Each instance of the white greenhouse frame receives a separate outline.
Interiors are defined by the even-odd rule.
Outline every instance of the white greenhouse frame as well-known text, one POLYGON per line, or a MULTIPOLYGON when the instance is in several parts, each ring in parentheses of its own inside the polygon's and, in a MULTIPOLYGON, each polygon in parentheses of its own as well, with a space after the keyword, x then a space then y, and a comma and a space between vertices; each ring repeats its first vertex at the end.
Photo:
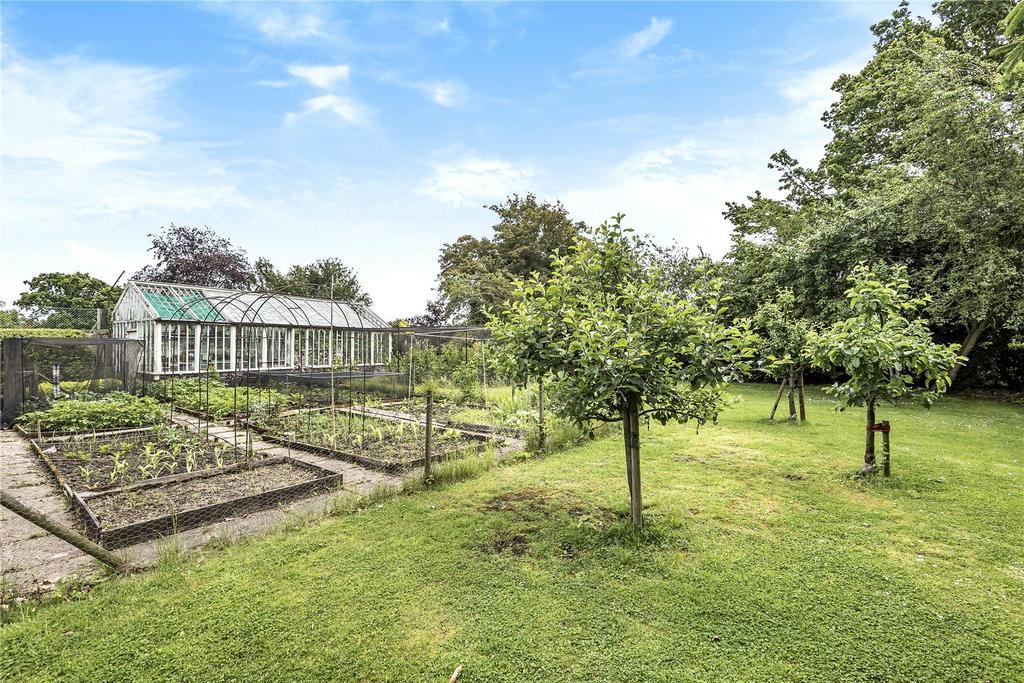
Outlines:
POLYGON ((220 372, 253 371, 322 371, 337 367, 365 370, 381 368, 390 362, 395 351, 395 335, 402 333, 390 327, 367 306, 353 302, 155 282, 128 281, 113 311, 113 336, 145 341, 145 372, 151 377, 198 374, 212 368, 220 372))

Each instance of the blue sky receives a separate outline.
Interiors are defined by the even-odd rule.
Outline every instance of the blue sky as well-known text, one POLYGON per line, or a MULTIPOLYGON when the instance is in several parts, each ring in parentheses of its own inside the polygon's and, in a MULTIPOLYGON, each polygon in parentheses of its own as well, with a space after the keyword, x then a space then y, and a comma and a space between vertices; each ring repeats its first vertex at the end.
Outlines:
POLYGON ((148 234, 171 222, 209 225, 245 249, 251 258, 266 256, 281 268, 333 255, 354 267, 385 318, 416 314, 431 295, 439 247, 464 233, 489 233, 493 214, 481 207, 516 191, 563 201, 574 216, 595 223, 621 211, 638 231, 720 255, 728 247, 728 227, 721 218, 724 202, 776 186, 766 166, 768 154, 784 147, 806 164, 815 162, 827 137, 819 118, 832 99, 829 85, 839 73, 858 69, 871 55, 870 23, 890 13, 896 2, 447 4, 175 3, 4 3, 2 7, 2 210, 0 300, 11 302, 23 288, 20 281, 44 270, 83 270, 108 280, 147 263, 148 234))

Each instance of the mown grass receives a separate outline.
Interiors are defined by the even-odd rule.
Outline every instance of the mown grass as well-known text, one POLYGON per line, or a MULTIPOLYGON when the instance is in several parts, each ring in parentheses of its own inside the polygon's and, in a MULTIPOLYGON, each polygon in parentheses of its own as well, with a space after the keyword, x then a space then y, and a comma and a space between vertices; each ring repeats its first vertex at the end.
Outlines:
POLYGON ((461 664, 463 681, 1016 681, 1024 676, 1024 409, 985 401, 947 400, 929 412, 909 406, 879 411, 893 426, 894 478, 851 479, 859 464, 864 434, 861 414, 837 414, 816 394, 811 394, 809 425, 766 424, 772 387, 737 388, 738 401, 715 427, 656 426, 643 433, 642 459, 647 525, 639 543, 629 531, 621 438, 614 435, 570 451, 486 471, 476 478, 375 503, 366 509, 261 539, 253 539, 140 576, 106 582, 83 600, 39 609, 3 629, 2 663, 5 680, 282 680, 444 680, 461 664))

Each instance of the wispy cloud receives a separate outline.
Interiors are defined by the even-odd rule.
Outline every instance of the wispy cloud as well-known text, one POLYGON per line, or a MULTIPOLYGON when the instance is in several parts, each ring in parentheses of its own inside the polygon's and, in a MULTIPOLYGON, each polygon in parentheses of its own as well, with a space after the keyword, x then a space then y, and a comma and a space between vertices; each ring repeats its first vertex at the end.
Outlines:
POLYGON ((206 9, 229 16, 236 22, 259 32, 263 37, 276 42, 290 42, 313 38, 324 38, 330 35, 327 7, 323 5, 293 2, 285 3, 259 2, 208 2, 201 5, 206 9))
POLYGON ((670 32, 672 28, 672 20, 652 17, 648 26, 637 32, 630 34, 619 41, 618 48, 627 59, 634 59, 647 52, 660 43, 670 32))
POLYGON ((777 174, 767 168, 768 156, 784 146, 803 164, 815 165, 829 137, 819 118, 835 97, 829 86, 841 73, 859 70, 871 53, 857 53, 838 62, 791 75, 776 84, 776 91, 787 104, 783 110, 773 114, 760 114, 710 120, 666 138, 654 138, 588 179, 578 179, 556 192, 573 211, 588 221, 599 222, 618 212, 626 213, 628 223, 643 232, 651 232, 661 240, 677 239, 684 244, 699 244, 719 256, 729 247, 730 226, 721 215, 727 201, 738 201, 758 189, 771 196, 777 194, 777 174))
POLYGON ((528 182, 533 175, 531 169, 516 166, 504 160, 483 158, 476 156, 467 156, 454 161, 432 164, 433 174, 420 185, 420 193, 436 201, 457 207, 501 199, 510 193, 526 191, 528 182))
POLYGON ((652 17, 647 26, 641 30, 625 35, 610 45, 584 55, 579 61, 580 67, 571 74, 576 79, 596 79, 613 82, 642 82, 673 75, 677 72, 681 64, 692 62, 700 56, 695 50, 678 46, 668 49, 655 50, 671 32, 673 24, 672 20, 652 17))
POLYGON ((339 81, 348 81, 350 74, 350 68, 348 64, 341 64, 332 66, 320 65, 321 66, 293 65, 287 67, 288 73, 307 82, 316 87, 325 90, 329 90, 339 81))
POLYGON ((440 80, 421 83, 418 87, 429 95, 432 101, 440 106, 450 108, 459 107, 465 104, 467 97, 464 86, 460 82, 452 80, 440 80))
POLYGON ((285 115, 284 123, 290 126, 308 117, 320 114, 328 114, 346 123, 359 125, 367 122, 368 116, 365 107, 352 98, 330 94, 326 94, 303 101, 302 110, 298 112, 290 112, 285 115))
POLYGON ((172 126, 160 109, 158 101, 181 75, 180 71, 90 62, 73 55, 44 61, 27 60, 5 47, 3 90, 3 155, 8 157, 54 161, 66 167, 89 167, 114 161, 140 158, 161 141, 161 133, 172 126))

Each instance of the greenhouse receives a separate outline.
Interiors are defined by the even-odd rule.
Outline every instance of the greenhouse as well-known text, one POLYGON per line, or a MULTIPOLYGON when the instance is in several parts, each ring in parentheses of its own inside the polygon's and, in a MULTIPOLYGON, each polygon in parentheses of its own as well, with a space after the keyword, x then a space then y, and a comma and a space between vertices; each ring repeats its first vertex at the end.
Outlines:
POLYGON ((151 377, 194 374, 210 370, 221 372, 252 371, 313 371, 339 367, 366 370, 386 366, 396 351, 395 332, 367 306, 353 302, 155 282, 129 281, 113 311, 113 335, 120 338, 139 339, 145 342, 144 372, 151 377))

